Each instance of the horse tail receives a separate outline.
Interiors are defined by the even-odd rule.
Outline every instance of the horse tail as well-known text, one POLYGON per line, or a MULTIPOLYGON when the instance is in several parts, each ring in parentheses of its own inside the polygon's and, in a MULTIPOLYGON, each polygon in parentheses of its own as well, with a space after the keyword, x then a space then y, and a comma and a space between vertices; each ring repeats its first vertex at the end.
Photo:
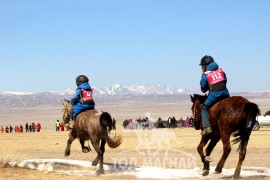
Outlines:
POLYGON ((111 115, 107 112, 102 112, 102 114, 100 116, 100 122, 102 126, 102 127, 107 128, 109 127, 110 130, 112 127, 112 120, 111 115))
POLYGON ((256 116, 260 114, 260 111, 257 105, 257 104, 249 102, 245 104, 246 122, 240 129, 233 134, 233 135, 235 138, 232 142, 235 144, 239 142, 240 142, 240 144, 238 148, 238 152, 240 150, 247 145, 252 129, 255 124, 256 120, 256 116))
POLYGON ((109 135, 109 133, 107 129, 109 128, 109 132, 112 128, 112 119, 110 114, 106 112, 103 112, 100 117, 100 122, 102 126, 106 132, 105 131, 106 136, 105 138, 107 143, 110 148, 117 148, 122 142, 122 136, 119 136, 115 135, 115 136, 111 138, 109 135))
POLYGON ((118 135, 113 135, 115 136, 111 138, 109 135, 106 137, 106 141, 109 147, 112 148, 116 148, 120 145, 122 144, 122 139, 123 141, 122 136, 118 135))

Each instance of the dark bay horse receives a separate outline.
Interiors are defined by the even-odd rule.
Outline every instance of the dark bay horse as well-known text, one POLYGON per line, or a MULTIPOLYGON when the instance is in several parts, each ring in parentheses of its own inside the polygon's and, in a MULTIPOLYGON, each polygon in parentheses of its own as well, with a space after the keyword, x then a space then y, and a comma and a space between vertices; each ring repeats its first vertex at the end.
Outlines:
MULTIPOLYGON (((222 100, 213 105, 209 110, 209 118, 213 132, 207 135, 202 136, 200 143, 197 148, 199 154, 204 165, 202 175, 205 176, 209 174, 210 155, 217 142, 221 139, 223 146, 223 152, 222 156, 215 169, 215 173, 221 173, 224 166, 226 160, 231 150, 230 139, 231 134, 236 138, 231 142, 236 143, 240 142, 238 149, 239 153, 239 158, 238 163, 233 176, 234 178, 238 178, 240 174, 242 163, 244 161, 246 153, 246 149, 252 129, 256 121, 256 116, 261 113, 257 105, 240 96, 234 96, 222 100), (204 154, 203 148, 207 144, 210 139, 210 143, 208 145, 204 154)), ((201 106, 204 102, 208 96, 203 96, 196 94, 190 98, 193 104, 191 109, 192 109, 194 120, 194 125, 196 130, 203 129, 202 125, 201 116, 201 106)))
MULTIPOLYGON (((122 136, 116 136, 112 138, 108 135, 112 128, 112 119, 109 113, 96 110, 88 110, 80 113, 77 117, 74 125, 74 129, 71 130, 69 134, 69 138, 67 142, 67 146, 65 150, 65 156, 70 156, 70 148, 73 141, 77 138, 79 139, 82 147, 83 152, 87 152, 91 150, 83 145, 85 140, 90 140, 94 148, 98 155, 92 163, 92 166, 96 166, 100 162, 99 170, 96 172, 98 176, 99 175, 104 173, 103 164, 103 155, 105 152, 105 147, 106 141, 110 148, 117 148, 122 142, 122 136)), ((64 108, 63 111, 63 119, 66 123, 70 120, 72 112, 72 106, 68 100, 64 100, 63 103, 64 108)))

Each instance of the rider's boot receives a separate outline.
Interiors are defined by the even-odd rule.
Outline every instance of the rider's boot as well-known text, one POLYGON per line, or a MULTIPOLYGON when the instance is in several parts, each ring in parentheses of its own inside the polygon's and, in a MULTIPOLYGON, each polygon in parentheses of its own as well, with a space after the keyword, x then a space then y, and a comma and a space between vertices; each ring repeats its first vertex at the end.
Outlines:
POLYGON ((70 120, 68 126, 71 130, 72 129, 74 128, 74 123, 75 121, 74 120, 70 120))
POLYGON ((212 131, 212 130, 209 119, 208 114, 208 106, 204 104, 203 103, 201 111, 202 119, 202 124, 204 128, 202 132, 201 131, 201 135, 206 135, 211 133, 212 131))
POLYGON ((69 129, 73 129, 74 128, 75 120, 76 116, 75 118, 73 113, 71 116, 71 118, 69 122, 68 122, 67 126, 69 129))

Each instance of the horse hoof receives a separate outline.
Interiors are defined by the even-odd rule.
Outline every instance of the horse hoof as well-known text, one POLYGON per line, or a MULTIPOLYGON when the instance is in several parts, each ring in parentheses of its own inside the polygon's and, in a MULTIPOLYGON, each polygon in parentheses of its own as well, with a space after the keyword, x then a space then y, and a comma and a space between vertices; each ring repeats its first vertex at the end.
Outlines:
POLYGON ((92 162, 91 166, 92 165, 93 166, 97 166, 98 163, 96 162, 92 162))
POLYGON ((100 170, 96 171, 97 176, 102 175, 100 174, 104 174, 104 170, 102 169, 98 169, 100 170))
POLYGON ((83 153, 87 153, 91 151, 87 148, 83 149, 82 150, 83 153))
POLYGON ((209 174, 209 170, 203 170, 202 172, 202 176, 207 176, 209 174))
POLYGON ((222 172, 222 168, 216 167, 215 172, 215 174, 220 174, 222 172))
POLYGON ((65 151, 64 156, 69 156, 70 155, 70 151, 65 151))
POLYGON ((235 173, 233 176, 233 179, 237 179, 240 178, 240 174, 239 173, 235 173))

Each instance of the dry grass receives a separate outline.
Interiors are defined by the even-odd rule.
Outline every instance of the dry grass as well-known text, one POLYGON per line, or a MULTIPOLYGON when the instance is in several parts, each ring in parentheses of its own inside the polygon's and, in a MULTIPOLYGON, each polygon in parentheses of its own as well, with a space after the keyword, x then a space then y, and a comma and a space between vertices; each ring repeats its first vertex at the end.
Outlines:
MULTIPOLYGON (((68 159, 92 161, 96 155, 95 151, 87 154, 82 153, 79 142, 76 141, 72 144, 70 157, 64 157, 64 151, 69 132, 55 132, 52 130, 44 130, 43 132, 37 133, 7 134, 0 134, 0 140, 1 144, 0 151, 0 160, 2 164, 0 171, 1 175, 0 179, 4 178, 17 179, 22 179, 22 174, 25 179, 53 179, 106 179, 113 178, 104 176, 100 177, 75 177, 63 175, 59 175, 31 170, 18 168, 13 168, 2 166, 8 162, 17 162, 24 159, 68 159)), ((117 149, 110 149, 106 144, 106 151, 104 161, 107 162, 114 163, 117 158, 128 159, 131 157, 136 159, 136 165, 140 166, 145 165, 144 154, 139 153, 146 153, 146 155, 151 156, 147 152, 147 148, 137 148, 140 143, 138 136, 143 134, 146 139, 152 138, 152 134, 151 130, 138 131, 132 130, 123 130, 119 124, 117 134, 122 134, 123 138, 123 143, 117 149)), ((264 128, 259 131, 253 132, 248 146, 247 155, 243 166, 248 166, 265 167, 270 168, 270 160, 269 162, 270 152, 269 150, 270 146, 270 128, 264 128)), ((184 129, 156 130, 160 135, 160 137, 165 136, 170 132, 175 135, 177 141, 171 138, 170 144, 172 145, 171 149, 175 150, 168 156, 178 157, 182 155, 176 151, 179 150, 189 153, 195 156, 196 160, 196 166, 202 166, 196 151, 196 147, 200 139, 199 131, 183 128, 184 129)), ((225 168, 235 168, 238 158, 237 145, 232 146, 232 151, 225 165, 225 168)), ((219 142, 212 155, 215 160, 211 166, 215 166, 221 155, 222 151, 222 144, 219 142)), ((162 149, 166 149, 167 144, 163 143, 162 145, 162 149)), ((159 150, 159 155, 163 156, 165 152, 159 150)), ((127 179, 131 177, 117 177, 117 179, 127 179)), ((156 150, 156 148, 151 147, 156 150)))
MULTIPOLYGON (((47 107, 28 109, 0 109, 0 125, 10 125, 14 126, 20 124, 24 125, 27 122, 39 122, 43 125, 40 133, 0 134, 0 179, 58 179, 79 180, 90 179, 134 179, 128 176, 114 177, 109 176, 95 177, 78 177, 48 173, 27 169, 6 167, 8 162, 18 162, 25 159, 69 159, 91 161, 96 157, 96 153, 92 152, 85 154, 81 152, 79 141, 74 141, 71 148, 71 155, 68 157, 64 157, 64 152, 68 137, 68 132, 55 132, 54 128, 56 119, 61 119, 62 114, 61 110, 61 106, 57 107, 47 107)), ((158 145, 153 145, 149 153, 146 145, 147 139, 155 140, 151 131, 146 130, 141 132, 132 130, 129 131, 123 130, 121 124, 124 119, 129 118, 144 117, 147 112, 150 112, 152 116, 156 119, 161 116, 164 120, 170 116, 175 116, 178 120, 181 116, 184 118, 191 115, 190 109, 191 103, 187 100, 181 102, 165 103, 158 103, 150 102, 146 104, 138 102, 133 102, 115 105, 105 104, 97 108, 108 112, 118 120, 117 129, 117 134, 121 134, 123 138, 123 142, 117 149, 110 149, 106 144, 106 150, 103 162, 114 163, 117 158, 135 158, 137 166, 145 165, 145 154, 153 153, 152 149, 157 150, 158 145), (137 137, 143 135, 144 143, 137 137)), ((184 129, 159 130, 154 136, 161 139, 171 133, 171 141, 167 145, 164 141, 161 145, 162 151, 157 152, 159 156, 163 156, 168 146, 173 150, 169 152, 168 156, 173 157, 177 157, 184 156, 179 151, 187 152, 196 158, 195 165, 200 167, 202 166, 196 148, 200 140, 200 132, 193 129, 184 129)), ((252 133, 247 150, 247 154, 243 166, 250 166, 270 168, 270 128, 263 128, 258 131, 252 133)), ((237 149, 238 145, 234 145, 230 155, 225 164, 225 168, 235 168, 238 160, 238 154, 237 149)), ((216 165, 222 153, 222 144, 220 141, 212 153, 214 161, 211 165, 216 165)), ((262 112, 269 108, 270 100, 257 98, 251 100, 260 105, 262 112)), ((166 168, 171 164, 165 163, 166 168)), ((113 138, 115 132, 111 134, 113 138)))

